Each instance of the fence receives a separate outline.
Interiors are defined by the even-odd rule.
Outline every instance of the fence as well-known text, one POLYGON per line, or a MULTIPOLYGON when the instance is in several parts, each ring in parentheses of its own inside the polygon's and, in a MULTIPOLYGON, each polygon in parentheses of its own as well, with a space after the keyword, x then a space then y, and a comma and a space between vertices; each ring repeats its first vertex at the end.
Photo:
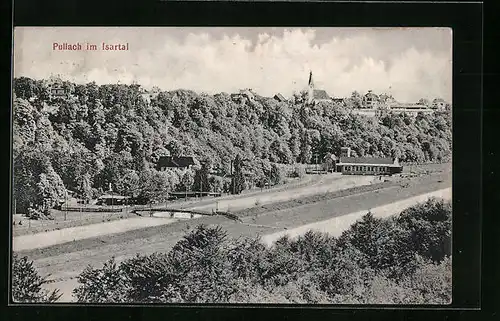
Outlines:
POLYGON ((127 207, 118 207, 120 208, 114 207, 61 207, 61 211, 80 212, 121 212, 126 211, 127 207))

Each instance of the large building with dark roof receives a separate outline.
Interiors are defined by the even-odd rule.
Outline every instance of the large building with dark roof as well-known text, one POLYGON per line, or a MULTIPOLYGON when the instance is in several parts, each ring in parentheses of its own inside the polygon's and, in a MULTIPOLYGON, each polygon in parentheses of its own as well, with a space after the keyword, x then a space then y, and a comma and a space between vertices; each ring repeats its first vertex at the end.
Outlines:
POLYGON ((163 171, 167 169, 171 169, 175 168, 180 169, 188 169, 192 166, 196 164, 193 156, 161 156, 158 161, 157 164, 157 170, 163 171))
POLYGON ((336 165, 336 171, 346 175, 391 175, 401 173, 403 168, 399 163, 397 158, 366 157, 351 157, 349 148, 342 148, 342 153, 338 163, 336 165))

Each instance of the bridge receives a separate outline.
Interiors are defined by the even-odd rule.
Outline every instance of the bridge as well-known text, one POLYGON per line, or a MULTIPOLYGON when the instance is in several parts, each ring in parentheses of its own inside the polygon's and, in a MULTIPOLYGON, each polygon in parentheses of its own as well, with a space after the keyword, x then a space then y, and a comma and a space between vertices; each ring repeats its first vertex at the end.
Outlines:
POLYGON ((188 198, 195 197, 199 197, 208 196, 219 197, 223 194, 219 192, 207 192, 191 191, 187 191, 185 192, 169 192, 168 195, 172 198, 185 198, 190 197, 188 198))
POLYGON ((212 216, 221 215, 236 221, 241 221, 237 215, 228 212, 220 211, 214 211, 210 212, 206 211, 199 211, 195 210, 179 209, 161 207, 149 207, 146 206, 138 208, 136 206, 131 212, 140 216, 144 216, 140 212, 147 212, 151 213, 158 212, 169 212, 173 215, 175 213, 186 213, 191 214, 191 218, 194 214, 206 216, 212 216))

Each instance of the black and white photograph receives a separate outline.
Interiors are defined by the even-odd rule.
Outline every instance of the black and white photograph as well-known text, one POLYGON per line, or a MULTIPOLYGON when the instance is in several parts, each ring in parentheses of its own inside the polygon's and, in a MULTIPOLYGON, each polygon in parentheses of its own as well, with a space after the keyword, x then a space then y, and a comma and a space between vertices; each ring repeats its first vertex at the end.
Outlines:
POLYGON ((371 305, 448 305, 452 303, 452 29, 442 27, 373 28, 333 27, 15 27, 13 38, 12 130, 11 298, 15 303, 132 304, 246 304, 371 305))

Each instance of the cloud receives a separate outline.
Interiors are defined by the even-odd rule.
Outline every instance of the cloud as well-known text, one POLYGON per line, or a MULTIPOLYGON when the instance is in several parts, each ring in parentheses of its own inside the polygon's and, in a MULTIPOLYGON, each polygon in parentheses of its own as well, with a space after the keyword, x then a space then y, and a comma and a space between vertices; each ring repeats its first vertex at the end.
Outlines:
POLYGON ((156 85, 165 90, 183 88, 208 93, 233 92, 243 88, 252 88, 263 95, 272 96, 279 91, 288 97, 295 91, 303 90, 307 84, 309 70, 313 70, 316 86, 337 97, 349 96, 353 90, 364 92, 371 89, 377 92, 389 92, 402 101, 415 101, 423 97, 430 98, 441 97, 451 101, 451 80, 452 76, 451 53, 451 43, 443 48, 441 39, 451 39, 451 33, 445 29, 414 30, 410 29, 382 30, 363 29, 349 30, 334 28, 306 29, 208 28, 16 28, 14 41, 15 45, 14 71, 16 76, 27 76, 39 79, 58 73, 63 78, 78 82, 95 81, 99 84, 135 81, 147 87, 156 85), (117 52, 87 51, 64 52, 52 50, 52 42, 94 43, 99 46, 103 41, 107 43, 129 43, 130 50, 117 52))

